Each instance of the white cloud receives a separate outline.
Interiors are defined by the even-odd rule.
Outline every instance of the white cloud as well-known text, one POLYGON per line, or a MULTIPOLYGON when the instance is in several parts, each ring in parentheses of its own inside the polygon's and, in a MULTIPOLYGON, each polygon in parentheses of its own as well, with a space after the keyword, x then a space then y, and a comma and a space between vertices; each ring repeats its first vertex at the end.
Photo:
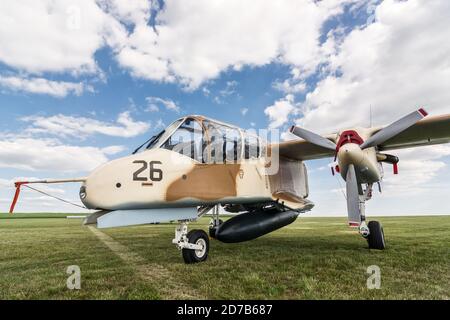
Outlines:
MULTIPOLYGON (((312 91, 307 93, 305 100, 299 109, 304 116, 295 122, 319 133, 328 133, 353 126, 369 126, 371 106, 374 125, 387 124, 423 105, 432 114, 449 113, 450 91, 448 87, 450 83, 450 24, 450 2, 443 0, 426 1, 414 0, 404 1, 384 0, 376 9, 374 21, 361 28, 355 28, 346 36, 338 31, 329 33, 329 38, 326 45, 328 54, 328 67, 322 70, 320 75, 322 79, 312 91)), ((385 166, 386 172, 385 187, 389 195, 417 195, 422 193, 438 180, 438 174, 449 164, 444 158, 448 154, 448 146, 435 146, 435 147, 396 151, 390 152, 401 156, 400 169, 400 176, 392 176, 390 166, 385 166)))
POLYGON ((65 145, 55 140, 47 139, 23 138, 11 138, 0 140, 0 167, 5 168, 10 168, 33 171, 44 170, 55 172, 87 172, 108 161, 107 154, 111 154, 112 151, 118 151, 122 148, 114 147, 117 149, 103 149, 95 147, 86 147, 65 145))
POLYGON ((160 110, 160 106, 164 107, 167 110, 173 111, 179 113, 180 111, 180 107, 173 101, 169 99, 165 99, 157 97, 146 97, 145 100, 147 101, 148 105, 146 109, 146 111, 152 112, 156 112, 160 110))
POLYGON ((196 88, 205 80, 216 78, 221 72, 231 68, 239 71, 244 65, 261 66, 275 61, 298 66, 304 74, 312 73, 323 58, 319 38, 323 23, 332 16, 341 12, 342 4, 351 1, 329 0, 320 2, 308 0, 288 0, 281 3, 270 0, 262 0, 255 4, 238 0, 221 0, 217 1, 201 0, 187 0, 183 1, 167 0, 162 11, 157 16, 156 30, 143 21, 135 25, 134 31, 127 40, 125 45, 118 51, 117 58, 119 64, 130 70, 133 75, 140 78, 172 82, 177 80, 192 88, 196 88))
POLYGON ((154 128, 157 130, 158 129, 162 129, 166 127, 166 126, 162 119, 158 119, 156 123, 154 128))
MULTIPOLYGON (((152 7, 158 1, 144 0, 125 0, 127 1, 119 0, 100 0, 98 2, 102 8, 113 16, 117 19, 127 24, 137 24, 143 21, 147 21, 150 17, 150 11, 152 7)), ((154 9, 158 9, 155 6, 154 9)))
POLYGON ((75 2, 68 0, 54 1, 50 0, 36 1, 23 0, 0 4, 0 44, 0 61, 18 70, 40 74, 47 72, 71 72, 74 76, 86 73, 104 75, 96 64, 95 53, 106 46, 111 49, 120 66, 129 70, 134 77, 169 82, 180 82, 190 89, 195 89, 207 80, 215 78, 228 69, 239 70, 245 65, 260 66, 275 62, 294 66, 303 77, 314 72, 319 63, 323 62, 326 52, 320 43, 321 29, 325 21, 341 12, 344 4, 356 0, 285 0, 283 4, 270 0, 260 0, 258 4, 237 0, 220 0, 212 2, 207 0, 166 0, 162 9, 158 11, 155 27, 149 24, 151 8, 158 9, 158 1, 82 0, 75 2))
POLYGON ((48 0, 37 1, 27 0, 19 0, 11 2, 0 1, 0 44, 0 61, 14 68, 32 73, 53 72, 71 72, 75 74, 97 72, 97 67, 94 56, 95 52, 106 44, 114 47, 123 40, 126 35, 125 29, 117 21, 100 9, 95 0, 81 0, 75 2, 71 0, 60 0, 56 1, 48 0))
POLYGON ((248 113, 249 109, 247 108, 241 108, 240 111, 243 116, 244 116, 248 113))
POLYGON ((275 81, 272 85, 275 89, 287 94, 291 94, 300 93, 304 92, 306 89, 306 83, 303 81, 294 81, 290 79, 287 79, 283 81, 275 81))
POLYGON ((369 105, 373 108, 374 124, 386 124, 411 111, 420 106, 424 106, 433 114, 449 112, 450 91, 448 88, 450 81, 450 21, 449 16, 450 2, 445 0, 423 1, 416 0, 404 1, 385 0, 376 8, 376 21, 361 29, 357 28, 353 30, 338 44, 336 53, 329 56, 329 66, 328 73, 312 92, 308 93, 302 109, 305 115, 298 123, 312 129, 320 127, 323 132, 352 126, 369 124, 369 105))
POLYGON ((220 90, 219 94, 223 97, 229 96, 236 92, 236 89, 238 85, 238 82, 233 80, 234 81, 228 81, 226 82, 226 86, 224 89, 220 90))
POLYGON ((266 108, 264 112, 268 116, 270 121, 269 128, 278 128, 286 123, 289 119, 289 115, 295 111, 296 107, 294 104, 294 99, 293 95, 289 94, 284 98, 277 101, 272 105, 266 108))
POLYGON ((39 133, 52 134, 62 136, 71 136, 84 138, 89 135, 98 134, 121 137, 133 137, 144 133, 151 127, 148 123, 140 121, 136 121, 131 117, 130 112, 124 112, 119 114, 115 124, 104 122, 91 118, 68 116, 60 114, 48 117, 40 116, 31 116, 22 118, 23 121, 30 122, 31 126, 25 130, 26 132, 33 133, 39 133))
POLYGON ((225 86, 223 89, 219 90, 217 95, 213 97, 213 101, 217 104, 221 104, 225 103, 225 99, 235 94, 237 94, 237 90, 238 82, 234 80, 230 81, 226 81, 225 86))
POLYGON ((387 194, 392 196, 405 195, 417 195, 427 190, 432 182, 437 177, 439 172, 446 167, 445 157, 450 156, 450 145, 437 145, 424 147, 393 151, 400 159, 399 166, 399 175, 392 175, 392 166, 388 165, 384 165, 385 175, 385 187, 387 194))
POLYGON ((14 91, 19 91, 28 92, 36 94, 45 94, 61 98, 66 96, 70 94, 73 94, 78 96, 82 94, 85 90, 89 91, 93 90, 91 86, 87 86, 81 82, 76 83, 72 82, 58 81, 51 81, 44 78, 28 78, 13 76, 0 76, 0 86, 7 88, 14 91))
POLYGON ((151 103, 153 104, 149 104, 145 110, 145 111, 150 112, 157 112, 159 111, 159 107, 155 104, 151 103))
MULTIPOLYGON (((22 177, 16 177, 12 179, 1 179, 0 177, 0 188, 10 189, 11 190, 15 190, 14 182, 19 181, 32 181, 41 180, 41 179, 34 177, 26 177, 20 176, 22 177)), ((42 191, 49 193, 61 195, 66 193, 67 192, 63 189, 56 187, 48 185, 43 184, 38 188, 42 191)), ((26 193, 27 191, 28 193, 29 189, 24 189, 26 193)), ((11 198, 7 200, 11 201, 11 198)))

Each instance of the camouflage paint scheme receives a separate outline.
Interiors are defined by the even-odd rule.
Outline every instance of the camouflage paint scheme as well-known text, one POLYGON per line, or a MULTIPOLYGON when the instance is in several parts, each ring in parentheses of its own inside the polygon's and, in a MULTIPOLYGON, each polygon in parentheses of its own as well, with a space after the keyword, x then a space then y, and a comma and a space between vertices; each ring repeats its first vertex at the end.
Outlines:
MULTIPOLYGON (((288 195, 276 194, 271 190, 269 177, 266 173, 267 159, 244 159, 232 164, 219 164, 201 163, 179 153, 159 148, 155 148, 106 163, 92 172, 83 183, 87 197, 81 199, 87 208, 109 210, 196 206, 212 204, 229 204, 262 203, 275 200, 284 201, 287 206, 300 210, 306 206, 311 206, 311 202, 305 199, 294 199, 288 195), (163 178, 159 181, 150 181, 148 169, 141 173, 141 177, 147 177, 146 181, 135 181, 132 176, 141 165, 135 161, 151 162, 157 161, 157 170, 161 171, 163 178)), ((406 146, 428 145, 450 141, 450 114, 422 120, 401 135, 383 144, 379 149, 384 150, 406 146)), ((380 166, 375 148, 360 149, 356 144, 348 143, 338 150, 340 173, 345 180, 348 164, 354 164, 361 184, 379 181, 383 173, 380 166)), ((301 139, 284 142, 277 145, 281 157, 301 161, 335 156, 332 151, 320 148, 301 139)), ((379 128, 352 128, 364 141, 381 129, 379 128)), ((330 140, 337 143, 345 129, 338 133, 325 136, 330 140)), ((189 116, 182 119, 191 118, 203 124, 204 120, 215 121, 201 116, 189 116)), ((270 146, 268 154, 272 152, 270 146)))

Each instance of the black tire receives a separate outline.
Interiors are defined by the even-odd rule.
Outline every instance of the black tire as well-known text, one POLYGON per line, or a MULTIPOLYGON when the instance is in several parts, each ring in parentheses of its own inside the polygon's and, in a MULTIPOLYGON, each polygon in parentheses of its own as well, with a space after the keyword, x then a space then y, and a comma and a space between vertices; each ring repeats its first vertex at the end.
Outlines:
POLYGON ((190 243, 197 244, 201 244, 204 246, 204 250, 200 250, 186 249, 187 248, 182 249, 182 255, 185 263, 189 264, 201 262, 206 260, 208 256, 209 250, 209 238, 205 231, 201 230, 192 230, 187 234, 188 242, 190 243))
MULTIPOLYGON (((214 226, 212 224, 209 228, 209 234, 210 238, 214 238, 215 239, 216 232, 218 228, 223 222, 220 218, 219 220, 219 224, 214 226)), ((214 220, 213 221, 214 223, 214 220)))
POLYGON ((368 237, 367 237, 369 248, 370 249, 384 250, 386 246, 383 228, 381 223, 377 221, 370 221, 368 224, 369 231, 370 233, 368 237))

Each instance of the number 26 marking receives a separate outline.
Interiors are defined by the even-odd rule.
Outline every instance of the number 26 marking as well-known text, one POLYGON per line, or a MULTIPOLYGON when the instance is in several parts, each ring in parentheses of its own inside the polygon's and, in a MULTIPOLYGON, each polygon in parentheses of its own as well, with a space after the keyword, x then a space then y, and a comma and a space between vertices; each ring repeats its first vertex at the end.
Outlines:
POLYGON ((163 177, 163 172, 161 169, 155 168, 155 165, 163 163, 159 161, 150 161, 148 164, 146 161, 142 160, 137 160, 132 163, 141 164, 141 168, 140 168, 136 171, 133 174, 133 180, 136 181, 148 181, 148 178, 144 176, 140 176, 140 174, 147 170, 148 167, 149 169, 149 177, 151 181, 161 181, 163 177))

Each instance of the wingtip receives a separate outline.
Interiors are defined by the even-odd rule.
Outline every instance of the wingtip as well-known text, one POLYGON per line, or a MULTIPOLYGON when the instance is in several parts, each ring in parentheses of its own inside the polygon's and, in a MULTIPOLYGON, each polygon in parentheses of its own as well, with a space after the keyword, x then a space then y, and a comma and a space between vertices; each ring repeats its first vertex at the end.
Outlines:
POLYGON ((295 125, 293 125, 289 128, 289 132, 292 133, 293 133, 294 129, 295 129, 295 125))

